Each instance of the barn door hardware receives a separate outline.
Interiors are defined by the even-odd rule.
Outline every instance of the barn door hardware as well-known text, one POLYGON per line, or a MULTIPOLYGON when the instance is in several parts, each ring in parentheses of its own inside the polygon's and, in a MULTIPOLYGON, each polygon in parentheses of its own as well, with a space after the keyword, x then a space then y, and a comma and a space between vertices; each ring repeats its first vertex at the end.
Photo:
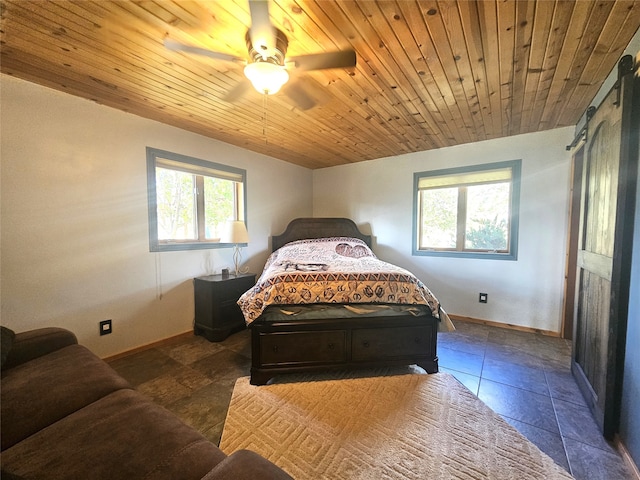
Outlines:
POLYGON ((569 151, 571 150, 582 141, 586 141, 588 137, 588 128, 589 122, 597 110, 595 106, 589 106, 586 112, 586 119, 585 124, 581 130, 578 133, 570 145, 566 146, 566 150, 569 151))
POLYGON ((616 100, 613 105, 620 106, 621 92, 622 91, 621 84, 621 79, 626 75, 633 72, 634 63, 632 55, 626 55, 621 58, 618 64, 618 78, 616 82, 615 87, 617 91, 616 100))

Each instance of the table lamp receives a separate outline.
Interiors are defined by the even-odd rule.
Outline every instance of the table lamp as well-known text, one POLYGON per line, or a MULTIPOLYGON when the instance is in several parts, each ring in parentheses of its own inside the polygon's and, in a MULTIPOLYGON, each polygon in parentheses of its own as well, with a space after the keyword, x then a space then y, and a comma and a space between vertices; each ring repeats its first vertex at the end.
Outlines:
POLYGON ((234 244, 234 252, 233 257, 235 270, 234 273, 236 276, 240 273, 239 266, 241 259, 240 244, 245 244, 249 242, 249 237, 244 221, 231 221, 227 223, 225 231, 221 239, 221 243, 225 243, 234 244))

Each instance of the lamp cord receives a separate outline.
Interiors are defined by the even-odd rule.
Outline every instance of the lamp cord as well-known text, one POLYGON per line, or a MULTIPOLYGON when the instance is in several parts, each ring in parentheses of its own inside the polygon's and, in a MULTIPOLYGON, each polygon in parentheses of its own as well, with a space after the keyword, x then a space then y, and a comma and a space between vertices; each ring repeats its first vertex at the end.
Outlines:
POLYGON ((159 301, 163 299, 162 272, 162 268, 161 253, 157 251, 155 258, 156 282, 156 297, 159 301))

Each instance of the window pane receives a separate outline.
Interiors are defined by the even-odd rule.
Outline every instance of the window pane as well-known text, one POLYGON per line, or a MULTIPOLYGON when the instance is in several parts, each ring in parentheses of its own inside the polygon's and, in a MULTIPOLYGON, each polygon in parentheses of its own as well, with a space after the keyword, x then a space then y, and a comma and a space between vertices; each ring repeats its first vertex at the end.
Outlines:
POLYGON ((506 260, 517 260, 521 166, 521 159, 477 165, 449 168, 414 173, 414 208, 413 255, 506 260))
POLYGON ((156 168, 156 188, 157 202, 158 240, 192 240, 197 238, 197 233, 195 209, 195 182, 194 175, 187 173, 161 168, 156 168))
POLYGON ((229 220, 239 220, 246 221, 246 170, 171 152, 147 147, 146 152, 147 167, 149 230, 149 247, 151 252, 202 249, 228 248, 228 246, 220 241, 222 226, 229 220))
POLYGON ((467 211, 465 241, 465 249, 506 251, 508 248, 509 214, 510 196, 510 183, 498 183, 472 186, 467 187, 467 211))
POLYGON ((219 239, 226 222, 230 220, 236 220, 234 216, 235 194, 235 182, 211 177, 204 177, 204 184, 205 226, 205 235, 206 239, 219 239))
POLYGON ((458 188, 445 188, 443 189, 432 189, 420 191, 421 209, 422 215, 421 220, 419 244, 419 248, 424 249, 456 249, 457 216, 458 188))

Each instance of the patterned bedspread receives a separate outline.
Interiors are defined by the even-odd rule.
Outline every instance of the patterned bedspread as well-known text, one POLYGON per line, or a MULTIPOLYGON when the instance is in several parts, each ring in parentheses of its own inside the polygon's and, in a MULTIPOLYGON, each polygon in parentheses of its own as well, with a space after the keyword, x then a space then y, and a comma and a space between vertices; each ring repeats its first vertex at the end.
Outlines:
POLYGON ((270 305, 294 305, 320 303, 383 303, 428 305, 434 317, 440 318, 440 306, 438 300, 420 280, 408 271, 398 266, 379 260, 364 242, 358 239, 343 237, 333 237, 314 240, 301 240, 289 243, 274 252, 268 259, 264 269, 255 286, 241 296, 238 302, 247 322, 250 323, 260 316, 264 309, 270 305))

